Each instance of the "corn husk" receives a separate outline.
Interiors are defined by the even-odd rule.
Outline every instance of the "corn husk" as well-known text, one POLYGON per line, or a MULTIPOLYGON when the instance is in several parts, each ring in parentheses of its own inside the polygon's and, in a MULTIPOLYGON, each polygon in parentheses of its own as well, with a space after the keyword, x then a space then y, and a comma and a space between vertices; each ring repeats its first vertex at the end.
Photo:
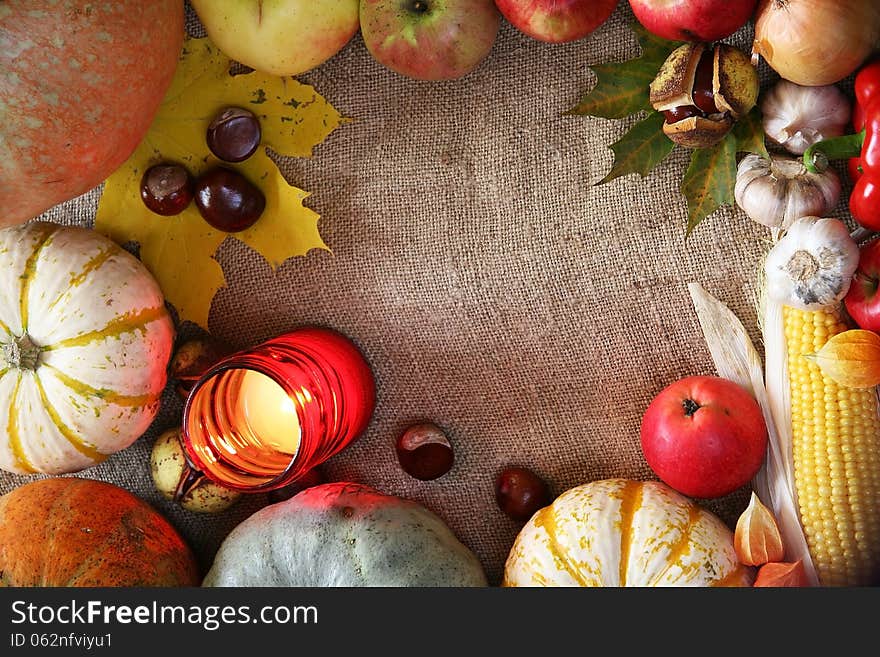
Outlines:
POLYGON ((759 499, 773 512, 783 539, 786 562, 802 561, 807 579, 813 587, 819 584, 800 521, 793 472, 789 407, 789 391, 781 305, 771 301, 767 302, 762 324, 765 345, 767 378, 766 383, 761 359, 742 323, 727 306, 712 296, 699 283, 690 283, 688 287, 699 322, 718 375, 735 382, 751 392, 761 408, 768 431, 768 450, 764 463, 752 482, 752 486, 759 499))

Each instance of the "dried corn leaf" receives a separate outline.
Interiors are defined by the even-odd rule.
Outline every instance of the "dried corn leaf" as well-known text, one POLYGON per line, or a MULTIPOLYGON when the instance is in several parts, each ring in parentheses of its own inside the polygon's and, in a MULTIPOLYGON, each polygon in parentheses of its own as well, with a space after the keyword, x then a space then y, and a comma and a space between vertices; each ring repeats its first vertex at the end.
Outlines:
POLYGON ((699 322, 719 376, 734 381, 752 393, 760 405, 768 430, 768 452, 764 464, 752 482, 754 491, 772 510, 783 538, 787 562, 802 560, 808 579, 815 586, 818 581, 800 522, 793 477, 790 424, 787 420, 787 391, 787 375, 785 363, 785 351, 773 334, 777 329, 782 334, 781 307, 776 318, 772 304, 768 304, 764 325, 769 380, 765 386, 762 361, 745 328, 735 314, 724 304, 716 299, 697 283, 690 283, 688 287, 699 322), (785 385, 779 388, 780 375, 785 385))

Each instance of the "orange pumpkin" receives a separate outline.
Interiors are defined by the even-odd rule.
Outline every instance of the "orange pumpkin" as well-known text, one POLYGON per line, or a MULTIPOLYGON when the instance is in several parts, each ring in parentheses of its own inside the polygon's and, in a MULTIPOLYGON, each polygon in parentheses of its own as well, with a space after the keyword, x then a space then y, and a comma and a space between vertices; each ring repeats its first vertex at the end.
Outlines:
POLYGON ((22 223, 54 205, 85 192, 99 184, 127 159, 143 138, 174 75, 184 36, 184 0, 116 0, 107 3, 88 0, 5 0, 0 7, 0 147, 0 227, 22 223))
POLYGON ((0 586, 68 586, 87 587, 158 586, 197 586, 200 580, 200 572, 191 550, 167 520, 145 502, 123 489, 109 483, 77 478, 55 478, 30 482, 0 497, 0 586))

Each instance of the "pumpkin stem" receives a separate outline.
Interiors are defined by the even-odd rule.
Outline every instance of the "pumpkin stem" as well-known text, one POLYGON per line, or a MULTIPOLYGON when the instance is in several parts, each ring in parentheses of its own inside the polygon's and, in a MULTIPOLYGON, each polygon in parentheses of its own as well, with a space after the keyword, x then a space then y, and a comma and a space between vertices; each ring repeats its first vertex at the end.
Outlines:
POLYGON ((27 370, 36 370, 39 362, 42 349, 33 343, 28 334, 26 334, 21 337, 0 345, 0 353, 2 357, 11 368, 27 370))

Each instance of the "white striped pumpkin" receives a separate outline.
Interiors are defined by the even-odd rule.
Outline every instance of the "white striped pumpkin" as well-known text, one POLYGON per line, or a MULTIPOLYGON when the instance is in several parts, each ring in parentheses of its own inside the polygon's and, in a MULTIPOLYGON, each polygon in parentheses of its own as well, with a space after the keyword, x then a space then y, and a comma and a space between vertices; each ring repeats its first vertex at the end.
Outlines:
POLYGON ((538 511, 521 530, 506 561, 503 586, 588 586, 592 587, 705 586, 751 586, 754 574, 753 569, 739 563, 734 550, 733 533, 717 516, 662 483, 607 479, 578 486, 563 493, 550 505, 538 511))
POLYGON ((35 473, 59 474, 81 470, 128 446, 146 431, 158 411, 175 330, 157 283, 141 262, 110 240, 90 230, 35 221, 22 226, 0 230, 0 469, 22 474, 35 473))

